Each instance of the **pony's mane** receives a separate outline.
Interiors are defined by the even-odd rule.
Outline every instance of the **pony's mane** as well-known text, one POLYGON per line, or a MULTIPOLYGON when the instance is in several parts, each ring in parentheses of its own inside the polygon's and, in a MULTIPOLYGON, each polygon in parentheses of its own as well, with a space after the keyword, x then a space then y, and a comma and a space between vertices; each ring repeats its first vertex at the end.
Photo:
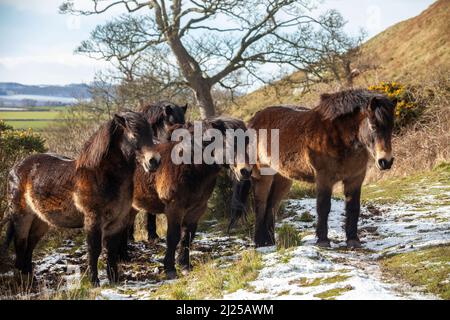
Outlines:
POLYGON ((113 120, 110 120, 102 125, 86 142, 83 147, 77 160, 76 168, 84 168, 93 169, 99 166, 99 165, 107 153, 110 147, 111 141, 112 136, 116 127, 113 120))
POLYGON ((321 95, 319 104, 313 110, 321 114, 325 119, 334 120, 339 117, 348 114, 350 114, 357 110, 362 110, 367 108, 372 98, 378 98, 383 105, 386 105, 390 103, 388 99, 385 95, 364 89, 351 89, 333 93, 326 93, 321 95))
POLYGON ((151 124, 156 124, 163 120, 165 116, 164 110, 165 111, 164 105, 171 104, 171 103, 167 101, 159 101, 159 102, 148 104, 140 108, 138 111, 143 112, 146 116, 148 120, 151 124))

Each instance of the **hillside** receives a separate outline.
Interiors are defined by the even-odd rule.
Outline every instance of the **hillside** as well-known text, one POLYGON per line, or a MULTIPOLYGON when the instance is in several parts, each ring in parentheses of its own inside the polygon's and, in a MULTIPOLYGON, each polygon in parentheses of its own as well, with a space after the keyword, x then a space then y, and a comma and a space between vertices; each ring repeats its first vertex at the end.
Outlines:
POLYGON ((438 0, 418 16, 401 22, 385 30, 365 43, 363 47, 363 57, 370 58, 379 68, 377 71, 379 79, 399 80, 406 77, 415 76, 423 77, 432 69, 437 68, 449 70, 450 64, 450 0, 438 0))
MULTIPOLYGON (((371 70, 361 74, 356 80, 356 85, 365 86, 386 80, 391 80, 407 82, 411 79, 429 78, 434 69, 446 72, 450 69, 450 0, 439 0, 419 15, 410 19, 401 22, 387 29, 364 43, 362 47, 362 54, 360 61, 374 65, 376 70, 371 70)), ((256 111, 266 106, 276 104, 300 104, 310 106, 314 104, 317 98, 317 92, 337 90, 338 84, 327 85, 323 84, 315 86, 310 94, 303 95, 299 94, 299 85, 294 83, 303 75, 297 72, 283 79, 237 99, 236 103, 227 109, 228 113, 247 119, 256 111)))
POLYGON ((6 83, 0 83, 0 96, 19 95, 37 95, 41 96, 64 97, 72 98, 77 97, 85 97, 89 96, 88 86, 84 84, 73 84, 61 86, 59 85, 27 85, 16 83, 4 82, 6 83))

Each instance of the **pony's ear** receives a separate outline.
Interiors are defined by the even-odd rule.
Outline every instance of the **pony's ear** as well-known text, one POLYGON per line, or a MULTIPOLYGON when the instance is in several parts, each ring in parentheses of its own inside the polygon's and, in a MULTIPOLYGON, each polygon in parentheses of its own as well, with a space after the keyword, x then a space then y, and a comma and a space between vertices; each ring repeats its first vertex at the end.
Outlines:
POLYGON ((391 100, 392 103, 394 108, 396 107, 394 106, 396 106, 398 102, 398 98, 397 97, 393 97, 391 100))
POLYGON ((121 127, 126 128, 126 119, 122 116, 118 114, 115 114, 114 117, 115 124, 116 123, 121 126, 121 127))
POLYGON ((186 113, 188 106, 187 102, 184 106, 181 106, 181 110, 182 108, 184 115, 186 113))
POLYGON ((373 112, 375 111, 379 104, 379 102, 377 98, 378 97, 372 97, 369 102, 368 109, 373 112))

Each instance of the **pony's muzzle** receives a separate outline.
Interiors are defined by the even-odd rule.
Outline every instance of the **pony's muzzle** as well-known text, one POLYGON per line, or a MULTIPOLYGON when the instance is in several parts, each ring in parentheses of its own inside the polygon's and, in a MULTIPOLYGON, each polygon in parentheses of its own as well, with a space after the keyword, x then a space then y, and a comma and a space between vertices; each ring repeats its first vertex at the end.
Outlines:
POLYGON ((390 160, 383 158, 377 160, 377 165, 380 170, 387 170, 391 168, 394 161, 394 160, 393 156, 390 160))
POLYGON ((144 155, 143 163, 142 164, 146 172, 151 172, 156 171, 159 166, 161 161, 161 157, 159 153, 155 152, 146 152, 144 155))
POLYGON ((240 171, 241 180, 246 180, 250 179, 252 171, 247 168, 241 168, 240 171))

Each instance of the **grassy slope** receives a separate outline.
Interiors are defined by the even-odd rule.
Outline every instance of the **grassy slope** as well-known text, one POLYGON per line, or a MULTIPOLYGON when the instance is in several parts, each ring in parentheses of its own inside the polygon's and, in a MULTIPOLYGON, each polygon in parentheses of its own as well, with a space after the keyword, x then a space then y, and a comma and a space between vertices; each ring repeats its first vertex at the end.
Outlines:
MULTIPOLYGON (((373 203, 384 204, 394 203, 399 201, 410 204, 415 205, 420 209, 423 205, 430 206, 450 206, 450 198, 447 193, 450 192, 450 163, 443 163, 435 168, 431 171, 419 173, 411 176, 380 181, 377 183, 368 185, 364 187, 362 197, 364 201, 373 203), (433 197, 430 203, 424 202, 421 196, 432 195, 433 197)), ((398 278, 408 283, 413 286, 419 286, 432 293, 444 299, 450 299, 450 245, 445 245, 417 250, 385 258, 380 261, 381 268, 385 275, 390 278, 398 278)))
POLYGON ((394 203, 400 201, 407 203, 414 204, 419 200, 421 195, 433 195, 434 197, 432 205, 449 205, 450 201, 449 197, 442 193, 446 192, 450 192, 450 163, 443 163, 430 171, 415 174, 410 176, 386 180, 382 180, 376 183, 364 186, 362 190, 362 197, 363 201, 369 201, 383 204, 394 203), (430 188, 431 184, 435 188, 430 188))
POLYGON ((419 286, 443 299, 450 300, 450 246, 446 245, 409 252, 381 260, 381 267, 384 272, 390 276, 400 278, 413 286, 419 286))

